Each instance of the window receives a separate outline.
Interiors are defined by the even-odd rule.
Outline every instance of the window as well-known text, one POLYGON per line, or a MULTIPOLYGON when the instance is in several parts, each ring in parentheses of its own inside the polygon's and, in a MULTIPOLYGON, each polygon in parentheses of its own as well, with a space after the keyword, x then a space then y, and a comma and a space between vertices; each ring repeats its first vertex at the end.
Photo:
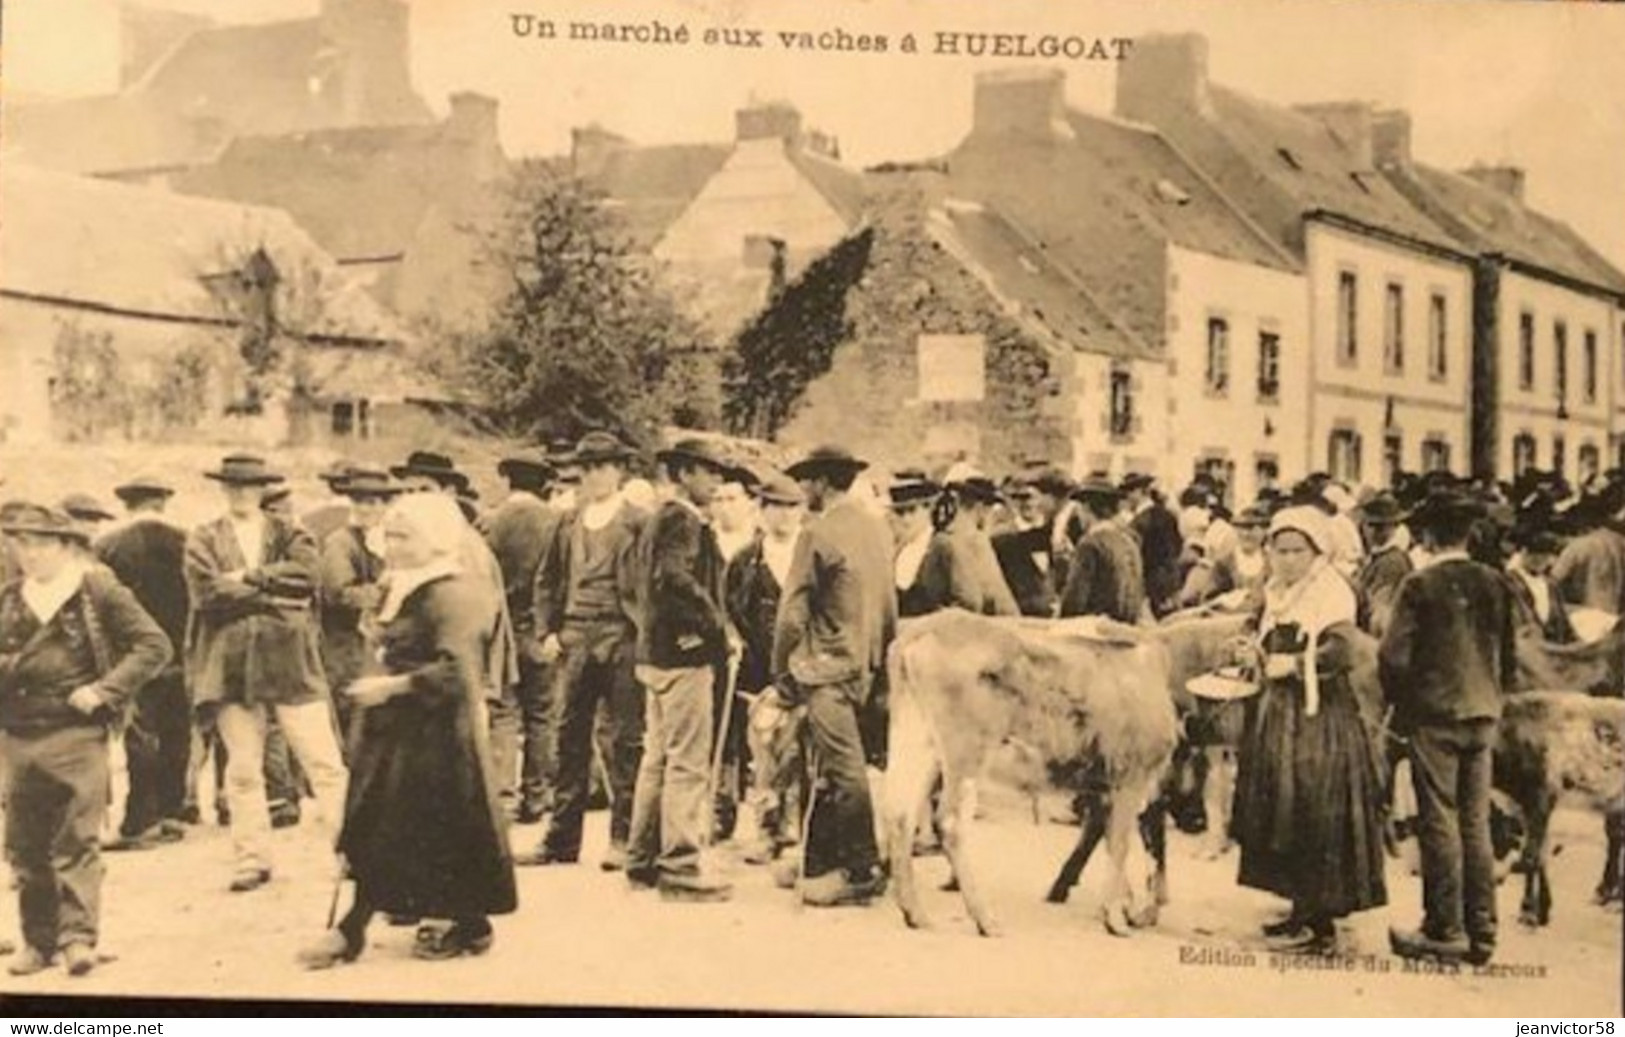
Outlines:
POLYGON ((1448 334, 1446 297, 1440 293, 1430 295, 1428 333, 1428 370, 1429 378, 1434 381, 1445 381, 1448 374, 1448 334))
POLYGON ((1518 385, 1521 390, 1528 391, 1533 390, 1535 377, 1535 344, 1534 317, 1531 312, 1525 311, 1520 314, 1518 366, 1518 385))
POLYGON ((1384 434, 1383 455, 1383 474, 1386 485, 1392 486, 1396 483, 1398 474, 1403 471, 1403 435, 1396 431, 1390 431, 1384 434))
POLYGON ((1595 478, 1599 474, 1601 467, 1601 456, 1600 451, 1596 444, 1587 442, 1580 447, 1578 453, 1578 478, 1580 482, 1585 483, 1595 478))
POLYGON ((1357 341, 1357 277, 1352 271, 1343 271, 1339 273, 1337 311, 1337 359, 1342 366, 1353 366, 1357 361, 1358 352, 1357 341))
POLYGON ((1513 439, 1513 474, 1515 479, 1535 467, 1536 460, 1536 445, 1534 437, 1528 433, 1521 433, 1513 439))
POLYGON ((1585 403, 1592 404, 1597 402, 1598 382, 1598 344, 1596 330, 1588 329, 1584 332, 1582 358, 1582 398, 1585 403))
POLYGON ((1132 437, 1135 430, 1132 376, 1128 369, 1115 369, 1110 372, 1110 421, 1109 432, 1112 439, 1119 440, 1132 437))
POLYGON ((1328 469, 1333 478, 1346 482, 1359 483, 1361 476, 1361 455, 1362 449, 1361 438, 1357 431, 1347 428, 1334 430, 1330 435, 1328 457, 1328 469))
POLYGON ((1386 287, 1384 301, 1384 370, 1391 374, 1403 374, 1404 366, 1404 305, 1403 286, 1397 283, 1389 283, 1386 287))
POLYGON ((1450 470, 1451 454, 1450 443, 1436 435, 1423 441, 1421 452, 1421 462, 1423 473, 1450 470))
POLYGON ((1260 330, 1259 338, 1258 395, 1262 400, 1275 401, 1279 398, 1280 337, 1277 332, 1269 330, 1260 330))
POLYGON ((331 432, 336 437, 352 437, 364 439, 371 438, 372 432, 370 401, 363 399, 354 401, 336 401, 331 408, 331 432))
POLYGON ((1208 320, 1206 375, 1206 386, 1209 393, 1217 395, 1225 395, 1228 389, 1229 365, 1228 323, 1224 318, 1214 317, 1208 320))
POLYGON ((1259 454, 1255 458, 1255 492, 1260 492, 1266 489, 1275 487, 1279 479, 1279 461, 1275 456, 1259 454))
POLYGON ((1563 321, 1556 321, 1554 326, 1555 395, 1560 412, 1567 403, 1568 373, 1567 328, 1563 321))
POLYGON ((1563 433, 1554 434, 1552 446, 1552 470, 1561 475, 1565 474, 1566 464, 1566 441, 1563 433))
POLYGON ((929 402, 979 401, 985 397, 985 342, 981 335, 919 335, 917 342, 919 400, 929 402))

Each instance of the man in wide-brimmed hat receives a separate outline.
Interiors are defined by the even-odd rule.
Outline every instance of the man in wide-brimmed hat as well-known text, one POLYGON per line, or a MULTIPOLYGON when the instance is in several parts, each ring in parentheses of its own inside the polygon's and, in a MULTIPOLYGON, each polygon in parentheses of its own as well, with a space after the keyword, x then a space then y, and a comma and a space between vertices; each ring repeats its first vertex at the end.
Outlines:
MULTIPOLYGON (((1177 608, 1177 599, 1182 585, 1181 560, 1184 545, 1178 518, 1155 490, 1156 480, 1145 472, 1129 472, 1118 486, 1120 506, 1128 525, 1137 539, 1145 594, 1153 614, 1160 617, 1177 608)), ((1098 492, 1091 496, 1099 504, 1107 499, 1098 492)))
POLYGON ((331 531, 320 541, 317 602, 323 666, 331 688, 343 746, 347 744, 353 706, 351 698, 341 692, 365 672, 369 652, 363 629, 367 618, 375 613, 384 598, 383 579, 386 569, 383 522, 389 503, 405 490, 384 468, 349 463, 341 476, 331 481, 334 491, 347 502, 345 523, 331 531))
POLYGON ((1097 474, 1084 479, 1075 489, 1072 498, 1081 505, 1080 516, 1085 532, 1077 545, 1069 576, 1060 599, 1060 616, 1104 616, 1126 623, 1137 623, 1148 606, 1141 547, 1117 520, 1122 508, 1122 493, 1107 478, 1097 474))
MULTIPOLYGON (((751 487, 758 504, 760 517, 756 537, 729 563, 725 576, 725 608, 742 645, 735 677, 735 691, 744 696, 756 696, 773 685, 772 654, 775 622, 804 516, 804 496, 798 484, 781 472, 763 472, 751 487)), ((763 841, 747 852, 747 859, 762 864, 782 850, 799 818, 793 811, 787 816, 784 810, 784 788, 773 788, 773 803, 763 804, 757 816, 757 830, 763 841)), ((737 744, 745 739, 745 714, 741 703, 735 702, 735 728, 724 735, 737 744)), ((735 807, 725 801, 718 801, 718 820, 725 824, 735 807)))
POLYGON ((1572 539, 1559 557, 1552 574, 1565 600, 1572 605, 1598 610, 1616 617, 1625 616, 1625 474, 1616 469, 1611 471, 1589 496, 1588 508, 1593 512, 1594 526, 1587 532, 1572 539))
POLYGON ((342 816, 346 774, 337 743, 311 610, 317 587, 318 549, 310 534, 292 522, 262 513, 260 503, 266 488, 284 480, 256 455, 232 455, 205 476, 221 484, 226 510, 219 518, 194 528, 187 541, 185 571, 190 600, 187 668, 196 706, 212 718, 228 753, 226 778, 231 800, 231 825, 236 863, 229 888, 241 893, 262 887, 273 876, 268 841, 270 821, 264 767, 268 717, 273 713, 310 781, 322 819, 335 829, 342 816))
POLYGON ((520 865, 573 864, 579 859, 596 717, 602 709, 608 741, 604 762, 609 776, 611 848, 601 864, 607 871, 624 868, 634 792, 643 739, 643 694, 634 675, 638 587, 635 548, 644 518, 621 498, 620 490, 635 452, 612 433, 597 431, 584 434, 571 454, 582 471, 577 505, 559 524, 536 574, 534 608, 538 658, 555 666, 556 770, 553 817, 535 851, 515 858, 520 865))
POLYGON ((412 451, 404 463, 390 468, 390 474, 400 481, 408 492, 435 490, 456 496, 471 485, 466 474, 458 470, 452 459, 445 454, 429 451, 412 451))
POLYGON ((507 596, 509 614, 520 650, 515 695, 518 716, 512 725, 517 742, 511 749, 520 762, 517 771, 511 767, 498 776, 500 797, 521 824, 538 823, 552 808, 553 792, 552 667, 540 658, 535 622, 535 590, 537 571, 565 515, 548 502, 557 473, 552 456, 533 448, 511 452, 498 463, 497 470, 508 482, 510 495, 476 522, 500 567, 507 596))
POLYGON ((1043 462, 1026 465, 1012 480, 1011 492, 1018 514, 1019 528, 994 535, 992 543, 1004 576, 1023 615, 1053 616, 1071 564, 1071 541, 1056 529, 1057 520, 1065 508, 1073 488, 1072 480, 1059 467, 1043 462))
POLYGON ((1540 639, 1548 643, 1567 644, 1577 640, 1578 636, 1569 618, 1569 609, 1550 573, 1563 547, 1563 539, 1537 516, 1521 516, 1508 538, 1513 551, 1508 563, 1507 571, 1523 627, 1538 631, 1540 639))
POLYGON ((806 704, 818 793, 804 845, 802 902, 818 906, 866 903, 885 888, 873 831, 873 810, 865 768, 866 748, 859 716, 882 669, 897 620, 889 536, 882 523, 849 496, 854 480, 868 465, 843 448, 821 445, 787 468, 787 474, 799 483, 813 513, 799 537, 776 626, 772 666, 777 693, 788 701, 806 704))
POLYGON ((334 531, 341 529, 348 523, 351 516, 351 502, 342 494, 342 485, 352 472, 363 466, 350 459, 340 458, 330 463, 316 474, 317 480, 323 484, 327 491, 320 500, 301 512, 299 516, 299 523, 310 532, 315 542, 321 546, 334 531))
POLYGON ((1353 516, 1359 523, 1365 544, 1365 554, 1354 581, 1359 606, 1358 619, 1360 627, 1379 639, 1382 635, 1400 585, 1414 568, 1409 555, 1397 535, 1403 512, 1396 499, 1389 493, 1382 491, 1354 509, 1353 516))
POLYGON ((109 773, 109 733, 143 684, 157 675, 171 658, 170 641, 133 595, 107 568, 87 563, 80 549, 87 545, 83 531, 60 509, 22 503, 7 508, 0 529, 14 545, 23 577, 0 588, 0 756, 8 802, 5 849, 16 879, 24 947, 7 968, 16 977, 40 972, 60 955, 70 975, 83 976, 95 968, 103 869, 97 839, 106 819, 109 773))
POLYGON ((894 584, 897 593, 899 618, 922 615, 942 606, 926 599, 934 597, 922 584, 920 577, 925 561, 938 534, 934 526, 934 516, 943 492, 942 486, 918 469, 905 469, 895 474, 888 488, 895 555, 893 562, 894 584))
POLYGON ((129 784, 119 840, 107 848, 143 848, 182 837, 186 812, 188 765, 192 732, 192 712, 182 667, 189 599, 183 574, 186 533, 166 520, 162 512, 175 491, 166 481, 152 476, 137 476, 113 489, 128 511, 128 521, 95 543, 97 554, 164 630, 172 648, 171 663, 138 692, 131 716, 131 733, 125 740, 129 784))
POLYGON ((1393 709, 1393 730, 1407 738, 1417 800, 1425 915, 1419 930, 1391 930, 1391 947, 1401 956, 1487 962, 1493 954, 1496 937, 1494 855, 1490 840, 1491 755, 1504 697, 1516 675, 1515 644, 1516 606, 1503 574, 1468 557, 1466 547, 1473 525, 1483 514, 1483 504, 1457 489, 1432 492, 1405 518, 1424 540, 1431 561, 1402 582, 1380 648, 1380 677, 1385 697, 1393 709))
POLYGON ((723 481, 737 477, 737 467, 714 442, 686 438, 655 455, 675 493, 655 510, 642 536, 639 567, 643 613, 637 640, 637 676, 646 691, 644 750, 636 785, 627 866, 627 878, 634 887, 657 886, 668 899, 704 901, 726 900, 732 887, 702 863, 701 847, 706 841, 707 798, 715 725, 717 675, 725 666, 729 652, 727 622, 723 601, 725 560, 706 511, 723 481))

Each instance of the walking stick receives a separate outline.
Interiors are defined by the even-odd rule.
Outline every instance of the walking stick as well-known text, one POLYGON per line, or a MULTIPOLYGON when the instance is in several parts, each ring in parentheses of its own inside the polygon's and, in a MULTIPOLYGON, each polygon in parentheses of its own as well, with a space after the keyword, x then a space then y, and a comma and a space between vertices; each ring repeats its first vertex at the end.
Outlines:
POLYGON ((716 795, 720 785, 726 747, 730 737, 735 695, 734 690, 738 669, 738 655, 731 651, 724 667, 723 708, 721 720, 714 746, 707 778, 705 805, 706 820, 701 835, 701 846, 710 846, 713 840, 716 820, 716 795))

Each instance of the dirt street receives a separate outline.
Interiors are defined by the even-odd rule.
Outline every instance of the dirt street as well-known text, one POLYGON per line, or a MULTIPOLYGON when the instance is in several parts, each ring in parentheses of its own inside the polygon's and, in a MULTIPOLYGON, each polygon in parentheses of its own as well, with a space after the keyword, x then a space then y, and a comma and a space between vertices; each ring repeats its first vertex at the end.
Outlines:
MULTIPOLYGON (((151 851, 108 855, 103 950, 118 957, 87 979, 71 980, 57 970, 22 980, 0 974, 0 992, 128 995, 649 1006, 909 1014, 1255 1015, 1617 1015, 1620 1010, 1621 915, 1589 903, 1602 859, 1600 820, 1588 815, 1560 812, 1552 878, 1557 903, 1551 928, 1531 933, 1515 923, 1521 881, 1515 876, 1501 888, 1501 974, 1410 974, 1386 950, 1385 926, 1419 919, 1419 883, 1391 861, 1389 909, 1352 920, 1355 957, 1348 970, 1301 967, 1320 960, 1273 958, 1251 935, 1278 909, 1271 899, 1235 887, 1235 852, 1216 862, 1199 860, 1195 841, 1176 834, 1171 841, 1171 902, 1158 928, 1124 940, 1107 934, 1097 921, 1104 861, 1096 859, 1070 905, 1050 906, 1041 900, 1075 830, 1031 821, 1010 804, 974 827, 977 859, 1008 930, 999 940, 977 938, 956 895, 934 891, 947 869, 939 858, 919 861, 937 926, 930 932, 908 931, 890 900, 865 909, 803 910, 760 869, 746 866, 725 846, 718 860, 738 881, 735 902, 719 905, 671 904, 598 870, 606 815, 591 814, 583 865, 521 871, 521 911, 496 921, 497 941, 485 958, 426 964, 409 957, 412 930, 376 924, 362 960, 327 972, 305 973, 293 962, 296 949, 320 933, 332 890, 330 858, 309 826, 277 832, 277 873, 273 884, 250 895, 229 894, 230 849, 223 829, 197 827, 182 844, 151 851)), ((518 828, 514 846, 529 849, 535 829, 518 828)), ((14 932, 15 902, 8 897, 0 918, 14 932)))

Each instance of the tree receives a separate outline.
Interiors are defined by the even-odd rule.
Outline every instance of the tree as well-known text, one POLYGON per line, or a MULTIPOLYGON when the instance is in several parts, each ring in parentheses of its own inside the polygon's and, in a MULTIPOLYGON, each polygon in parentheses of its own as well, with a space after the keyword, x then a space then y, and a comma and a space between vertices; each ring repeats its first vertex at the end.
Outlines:
POLYGON ((540 440, 576 436, 589 429, 608 429, 638 443, 651 443, 665 422, 712 426, 718 409, 714 354, 697 325, 683 315, 658 281, 651 260, 634 252, 620 221, 600 192, 541 163, 528 163, 515 173, 505 228, 489 242, 490 260, 508 272, 512 282, 483 329, 452 336, 450 363, 441 366, 477 400, 506 433, 540 440))
POLYGON ((120 356, 110 333, 91 331, 69 321, 59 328, 53 346, 53 372, 50 385, 52 413, 58 422, 62 437, 69 442, 97 442, 112 432, 128 433, 132 415, 132 394, 120 356))

